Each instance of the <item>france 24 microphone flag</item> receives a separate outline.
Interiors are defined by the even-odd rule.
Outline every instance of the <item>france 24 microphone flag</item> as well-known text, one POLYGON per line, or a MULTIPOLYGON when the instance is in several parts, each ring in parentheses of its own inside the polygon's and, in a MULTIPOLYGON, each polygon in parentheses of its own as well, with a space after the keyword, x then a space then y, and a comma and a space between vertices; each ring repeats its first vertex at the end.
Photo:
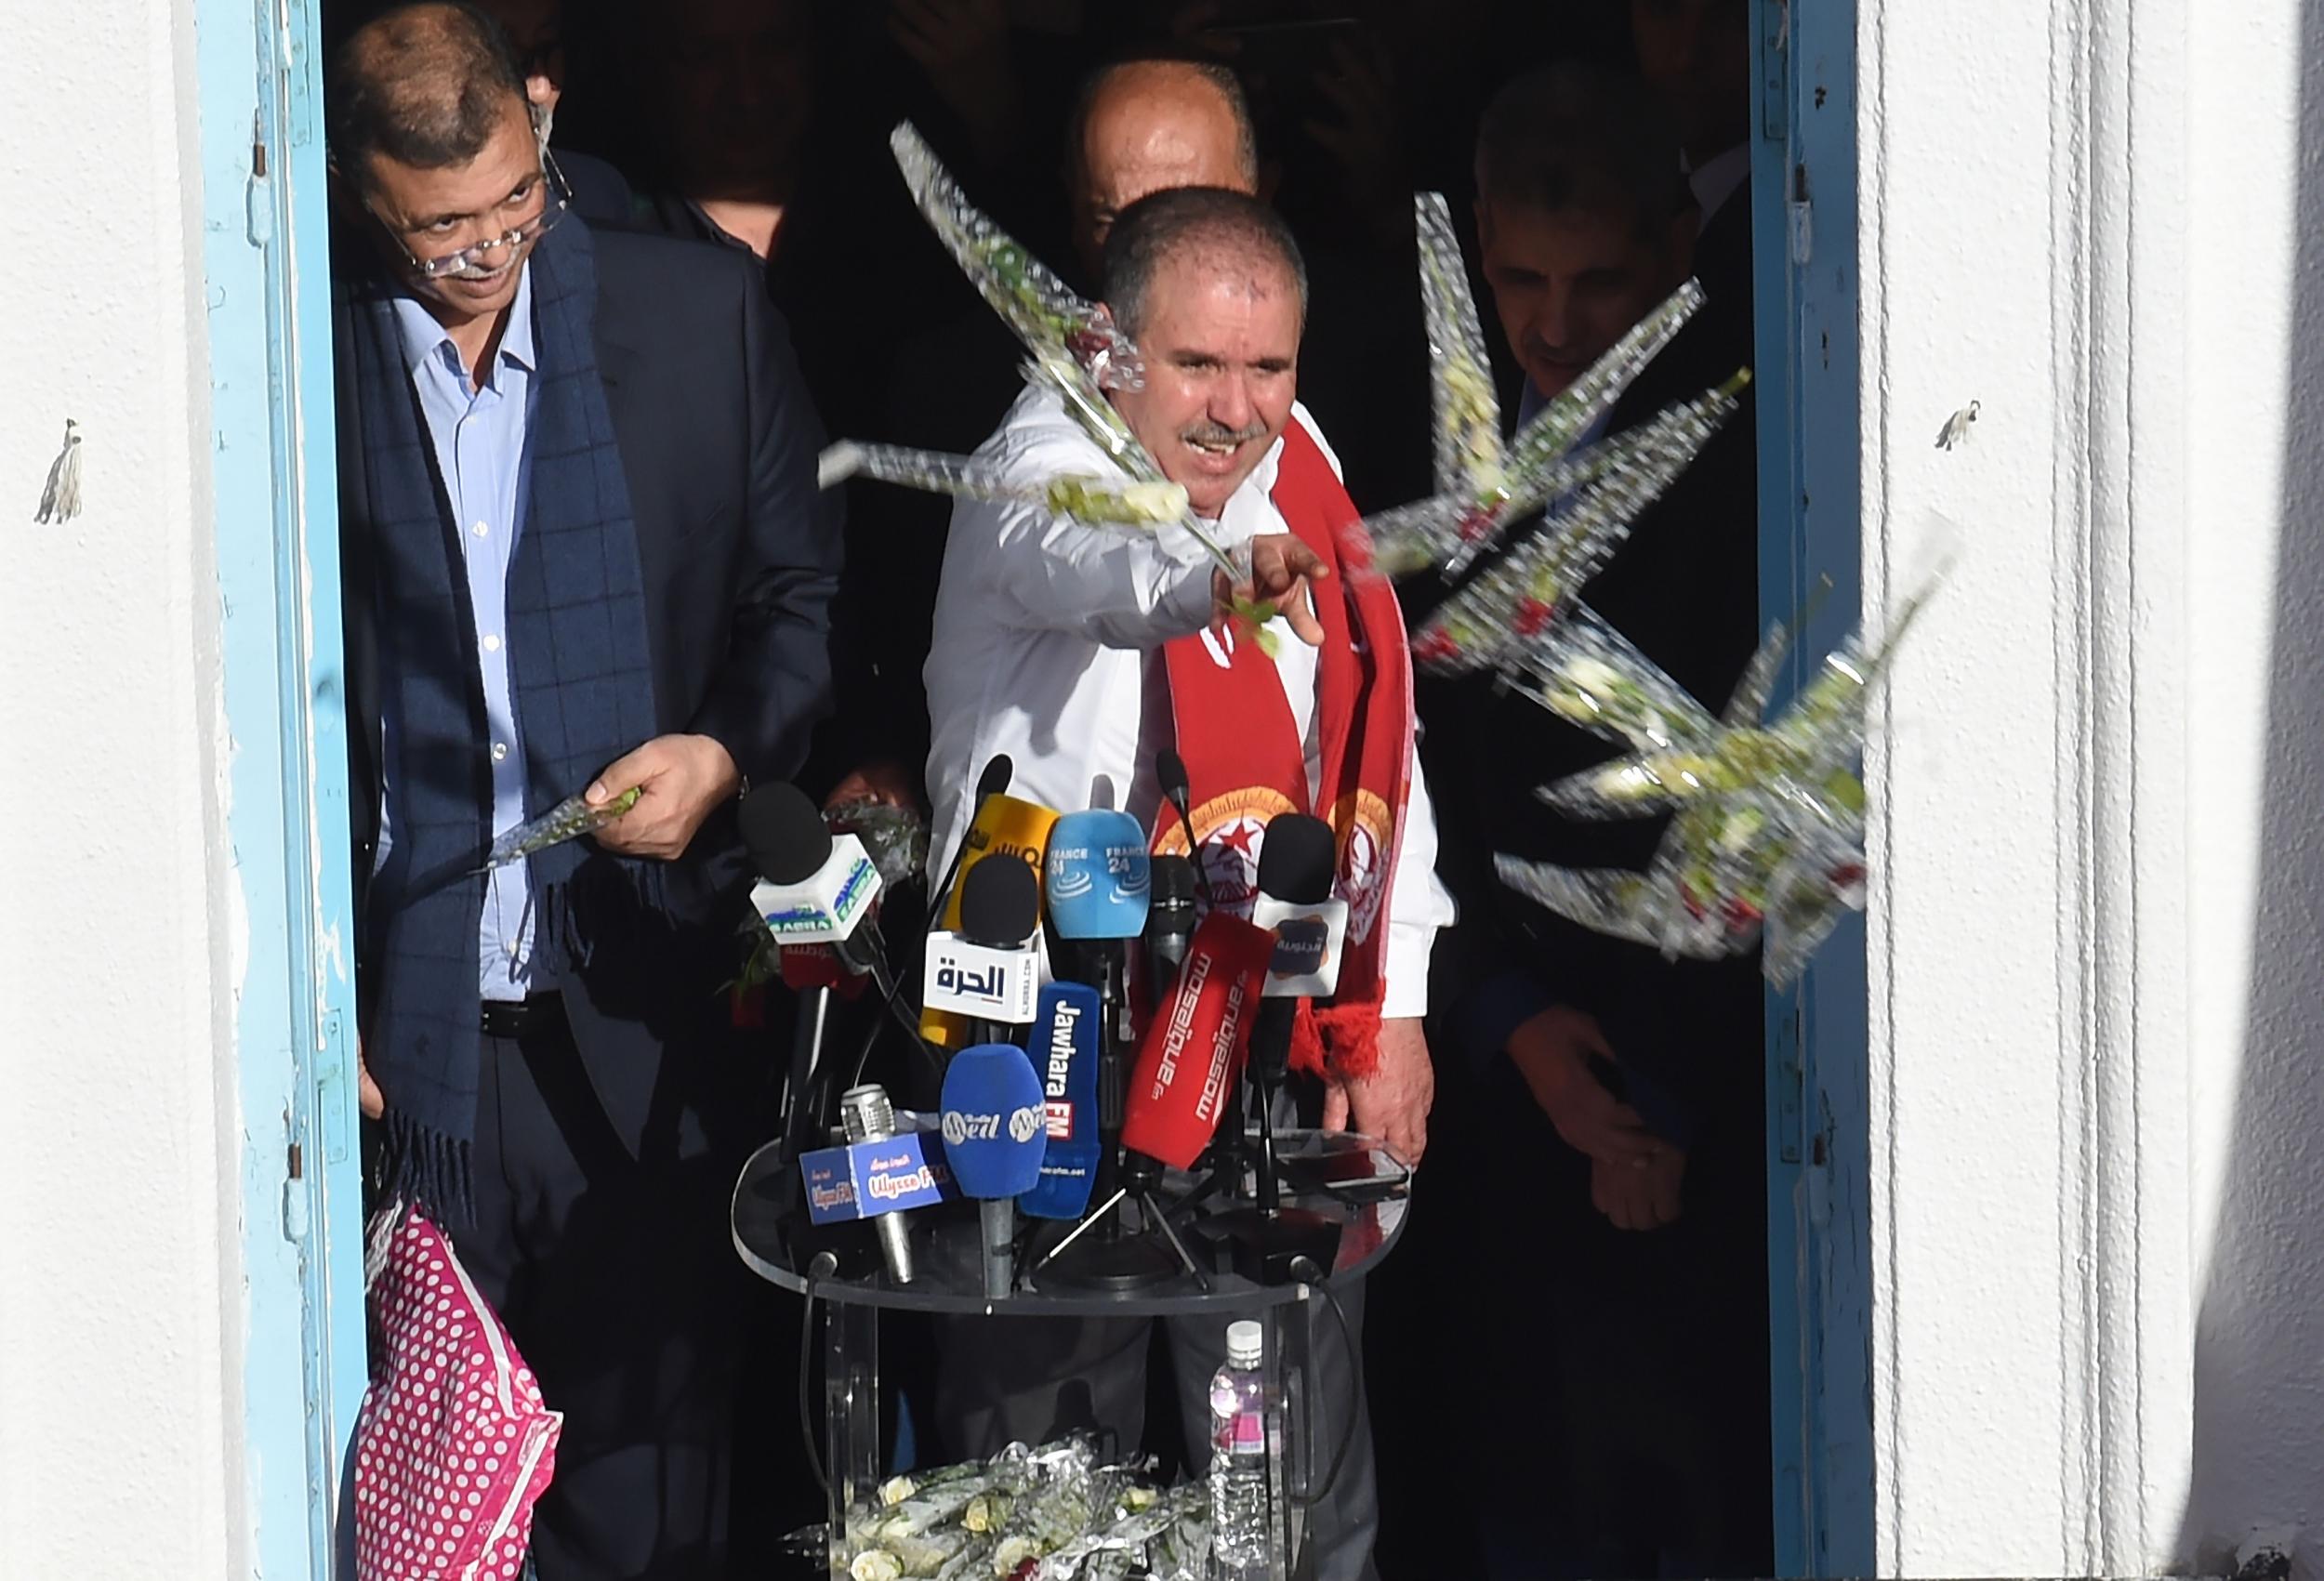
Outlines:
POLYGON ((1151 861, 1144 832, 1134 817, 1117 810, 1092 810, 1063 814, 1050 830, 1044 861, 1044 892, 1056 937, 1065 940, 1126 940, 1138 937, 1144 928, 1151 889, 1151 861))

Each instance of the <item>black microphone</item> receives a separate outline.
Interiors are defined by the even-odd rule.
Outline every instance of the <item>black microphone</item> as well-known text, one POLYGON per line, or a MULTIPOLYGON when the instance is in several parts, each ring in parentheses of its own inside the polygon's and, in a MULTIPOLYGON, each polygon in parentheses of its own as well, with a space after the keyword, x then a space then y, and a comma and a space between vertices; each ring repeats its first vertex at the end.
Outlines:
POLYGON ((1157 776, 1162 794, 1180 816, 1195 876, 1202 900, 1207 907, 1215 907, 1217 902, 1195 840, 1195 832, 1192 817, 1190 778, 1183 758, 1173 749, 1164 749, 1156 755, 1157 776))
MULTIPOLYGON (((1290 908, 1311 908, 1329 900, 1336 863, 1336 840, 1328 823, 1312 815, 1287 811, 1269 821, 1261 845, 1256 879, 1260 899, 1254 908, 1254 920, 1266 927, 1276 926, 1266 903, 1270 900, 1290 908)), ((1298 997, 1276 989, 1271 982, 1255 1021, 1250 1048, 1253 1075, 1269 1088, 1287 1074, 1298 997)))
POLYGON ((1151 896, 1144 935, 1151 1001, 1158 1005, 1167 995, 1185 958, 1196 922, 1195 865, 1187 857, 1173 853, 1154 856, 1150 865, 1151 896))
POLYGON ((1038 979, 1038 953, 1033 943, 1040 911, 1039 881, 1026 863, 1012 859, 978 862, 961 882, 959 928, 953 933, 932 933, 926 961, 925 1004, 970 1018, 971 1043, 1013 1042, 1034 1020, 1038 979))
POLYGON ((966 834, 987 799, 1007 790, 1013 777, 1013 762, 1009 755, 1002 753, 990 758, 980 775, 968 825, 964 825, 962 838, 956 847, 941 880, 931 892, 928 914, 932 928, 942 916, 968 847, 966 834))

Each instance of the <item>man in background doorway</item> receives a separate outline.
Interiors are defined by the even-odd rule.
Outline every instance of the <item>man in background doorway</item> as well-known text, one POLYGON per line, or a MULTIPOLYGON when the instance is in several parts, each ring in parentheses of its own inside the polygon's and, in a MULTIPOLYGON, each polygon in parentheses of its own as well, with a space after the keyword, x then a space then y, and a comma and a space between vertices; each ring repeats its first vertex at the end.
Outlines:
MULTIPOLYGON (((1761 1003, 1755 960, 1669 963, 1651 949, 1591 934, 1527 903, 1493 881, 1494 850, 1581 866, 1644 866, 1661 825, 1571 823, 1539 806, 1532 789, 1611 756, 1611 748, 1485 679, 1423 683, 1424 742, 1447 814, 1445 867, 1463 909, 1440 995, 1458 999, 1444 1034, 1469 1056, 1460 1126, 1475 1199, 1532 1206, 1522 1232, 1504 1219, 1460 1260, 1495 1271, 1502 1299, 1480 1324, 1485 1374, 1502 1386, 1474 1427, 1488 1567, 1494 1576, 1764 1573, 1768 1503, 1761 1003), (1537 1499, 1555 1488, 1563 1507, 1546 1519, 1537 1499)), ((1644 85, 1619 72, 1551 67, 1512 81, 1485 113, 1477 151, 1476 231, 1494 317, 1525 379, 1521 421, 1553 398, 1693 270, 1698 212, 1670 124, 1644 85)), ((1635 529, 1582 596, 1710 707, 1725 702, 1758 635, 1754 493, 1749 425, 1726 430, 1635 529)), ((1733 375, 1749 353, 1699 316, 1600 426, 1613 433, 1733 375)))

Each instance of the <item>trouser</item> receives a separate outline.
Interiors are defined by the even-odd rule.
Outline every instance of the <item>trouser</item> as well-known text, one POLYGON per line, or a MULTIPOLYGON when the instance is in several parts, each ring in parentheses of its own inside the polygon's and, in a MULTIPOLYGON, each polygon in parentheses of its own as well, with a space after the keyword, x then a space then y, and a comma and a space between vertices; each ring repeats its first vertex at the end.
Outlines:
POLYGON ((477 1221, 456 1238, 463 1262, 535 1371, 548 1406, 564 1414, 552 1485, 536 1508, 533 1541, 540 1581, 678 1581, 725 1575, 733 1404, 738 1370, 743 1271, 728 1243, 723 1200, 733 1176, 710 1156, 642 1165, 628 1153, 599 1103, 561 1016, 512 1038, 483 1039, 476 1134, 470 1158, 477 1221))
MULTIPOLYGON (((948 1450, 957 1456, 990 1456, 1013 1441, 1038 1444, 1075 1430, 1114 1434, 1125 1454, 1134 1454, 1144 1436, 1151 1319, 951 1319, 939 1322, 936 1425, 948 1450)), ((1325 1301, 1312 1300, 1254 1312, 1164 1319, 1188 1471, 1204 1475, 1210 1456, 1208 1383, 1225 1358, 1226 1324, 1236 1315, 1307 1322, 1314 1397, 1311 1448, 1317 1487, 1343 1441, 1349 1445, 1338 1480, 1322 1503, 1307 1513, 1316 1581, 1373 1581, 1378 1514, 1370 1429, 1356 1391, 1353 1358, 1325 1301)), ((1360 1345, 1363 1311, 1362 1281, 1333 1285, 1360 1345)))

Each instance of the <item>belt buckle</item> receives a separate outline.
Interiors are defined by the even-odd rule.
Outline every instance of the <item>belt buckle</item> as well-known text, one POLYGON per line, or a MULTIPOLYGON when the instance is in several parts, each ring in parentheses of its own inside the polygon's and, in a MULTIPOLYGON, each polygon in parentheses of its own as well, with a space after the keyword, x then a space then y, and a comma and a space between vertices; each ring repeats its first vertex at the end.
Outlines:
POLYGON ((514 1040, 525 1035, 543 1010, 529 1000, 486 1000, 482 1003, 481 1030, 487 1036, 514 1040))

